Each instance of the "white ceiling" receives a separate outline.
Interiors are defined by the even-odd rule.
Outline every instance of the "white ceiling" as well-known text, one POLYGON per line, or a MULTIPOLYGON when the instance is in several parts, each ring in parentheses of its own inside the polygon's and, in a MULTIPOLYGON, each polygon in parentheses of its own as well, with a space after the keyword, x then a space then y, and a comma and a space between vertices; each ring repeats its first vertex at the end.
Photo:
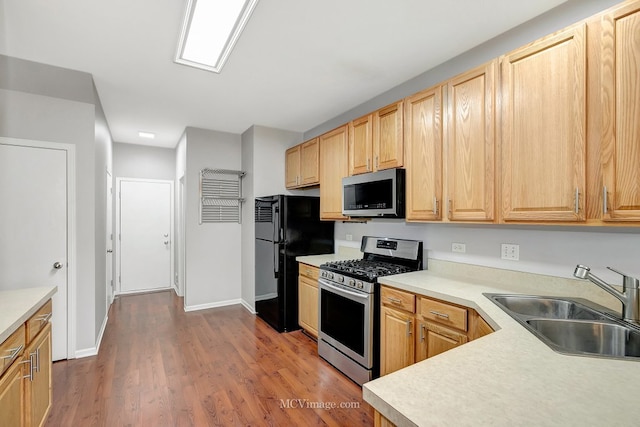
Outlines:
POLYGON ((136 135, 139 130, 155 132, 157 136, 151 145, 174 148, 186 125, 241 134, 253 124, 303 132, 314 127, 439 64, 567 0, 321 0, 260 0, 254 12, 220 75, 173 63, 186 0, 0 0, 0 53, 11 56, 92 73, 115 142, 149 144, 136 135))

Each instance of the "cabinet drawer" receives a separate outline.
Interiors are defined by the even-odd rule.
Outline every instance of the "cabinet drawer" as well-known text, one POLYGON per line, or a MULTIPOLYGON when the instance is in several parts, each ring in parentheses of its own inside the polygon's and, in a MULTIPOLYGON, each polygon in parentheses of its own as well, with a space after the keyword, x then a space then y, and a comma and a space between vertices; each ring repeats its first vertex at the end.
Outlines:
POLYGON ((299 276, 307 277, 308 278, 317 281, 319 277, 319 268, 307 264, 299 263, 299 276))
POLYGON ((26 339, 27 343, 31 342, 36 336, 47 324, 51 318, 52 314, 52 300, 48 300, 26 323, 26 339))
POLYGON ((384 285, 381 289, 381 302, 386 305, 404 310, 415 314, 415 295, 409 292, 404 291, 392 288, 384 287, 384 285))
POLYGON ((3 342, 0 345, 0 375, 17 359, 21 357, 25 346, 25 327, 23 323, 18 329, 3 342))
POLYGON ((424 318, 452 327, 465 331, 468 329, 468 313, 466 309, 438 301, 426 298, 420 298, 420 315, 424 318))

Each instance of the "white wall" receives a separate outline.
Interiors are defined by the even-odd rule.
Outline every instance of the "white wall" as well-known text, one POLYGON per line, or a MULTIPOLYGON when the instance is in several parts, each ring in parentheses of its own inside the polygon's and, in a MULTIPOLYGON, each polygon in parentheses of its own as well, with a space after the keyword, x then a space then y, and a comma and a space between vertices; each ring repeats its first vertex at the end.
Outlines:
POLYGON ((103 213, 97 213, 95 209, 106 209, 102 194, 96 195, 98 177, 103 176, 106 167, 110 167, 110 137, 106 135, 106 121, 100 115, 100 107, 94 104, 97 100, 92 78, 90 74, 0 55, 0 136, 74 144, 76 147, 76 265, 69 268, 75 268, 76 278, 76 338, 76 353, 85 353, 95 351, 97 336, 104 319, 104 307, 97 312, 95 308, 105 305, 106 291, 103 287, 106 261, 104 254, 105 247, 100 245, 96 238, 103 232, 103 213), (102 276, 102 282, 97 282, 97 276, 102 276), (97 143, 100 148, 96 153, 97 143))
POLYGON ((174 269, 176 276, 174 283, 176 291, 179 296, 184 296, 184 288, 186 280, 185 265, 185 237, 184 222, 186 205, 185 200, 187 192, 182 190, 186 187, 186 133, 183 133, 175 149, 175 187, 174 191, 175 197, 175 240, 176 247, 174 253, 175 258, 174 269))
POLYGON ((285 188, 285 159, 284 152, 288 148, 302 141, 302 133, 258 126, 253 126, 242 134, 242 167, 247 173, 243 183, 243 193, 246 200, 242 224, 242 302, 250 311, 255 311, 255 236, 254 205, 255 197, 279 194, 289 194, 298 193, 310 195, 314 192, 317 196, 317 190, 311 192, 289 191, 285 188))
POLYGON ((115 143, 113 146, 113 168, 114 184, 116 177, 127 178, 146 179, 175 180, 176 170, 176 153, 174 149, 122 143, 115 143))
POLYGON ((185 309, 190 310, 231 304, 240 302, 241 294, 241 224, 233 223, 215 223, 199 224, 199 173, 203 168, 241 170, 241 135, 188 127, 186 131, 186 210, 185 214, 186 226, 186 281, 184 299, 185 309))

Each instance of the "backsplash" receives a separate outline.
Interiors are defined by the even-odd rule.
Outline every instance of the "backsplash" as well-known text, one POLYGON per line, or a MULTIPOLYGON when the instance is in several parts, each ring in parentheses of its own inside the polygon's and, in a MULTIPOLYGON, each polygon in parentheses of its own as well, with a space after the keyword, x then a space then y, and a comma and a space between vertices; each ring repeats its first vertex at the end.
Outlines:
MULTIPOLYGON (((402 238, 424 241, 425 257, 431 260, 441 260, 500 269, 569 279, 574 282, 572 275, 576 264, 590 265, 593 273, 612 284, 621 284, 621 277, 605 268, 610 266, 636 277, 640 277, 640 228, 571 227, 453 224, 407 223, 402 220, 375 219, 364 223, 335 223, 336 246, 359 246, 362 236, 366 235, 402 238), (501 260, 501 243, 519 244, 519 261, 501 260), (452 252, 452 243, 464 243, 466 253, 452 252)), ((585 287, 589 288, 597 286, 585 282, 585 287)))

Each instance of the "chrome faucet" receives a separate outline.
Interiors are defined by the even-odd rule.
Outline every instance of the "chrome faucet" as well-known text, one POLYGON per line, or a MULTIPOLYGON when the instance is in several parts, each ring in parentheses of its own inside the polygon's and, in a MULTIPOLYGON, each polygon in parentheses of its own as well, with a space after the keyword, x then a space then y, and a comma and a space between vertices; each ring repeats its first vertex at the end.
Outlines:
POLYGON ((582 279, 587 279, 612 295, 622 302, 622 316, 625 321, 636 323, 640 323, 640 280, 620 272, 610 267, 608 269, 623 276, 623 292, 620 292, 610 285, 591 273, 589 267, 578 264, 574 272, 574 277, 582 279))

